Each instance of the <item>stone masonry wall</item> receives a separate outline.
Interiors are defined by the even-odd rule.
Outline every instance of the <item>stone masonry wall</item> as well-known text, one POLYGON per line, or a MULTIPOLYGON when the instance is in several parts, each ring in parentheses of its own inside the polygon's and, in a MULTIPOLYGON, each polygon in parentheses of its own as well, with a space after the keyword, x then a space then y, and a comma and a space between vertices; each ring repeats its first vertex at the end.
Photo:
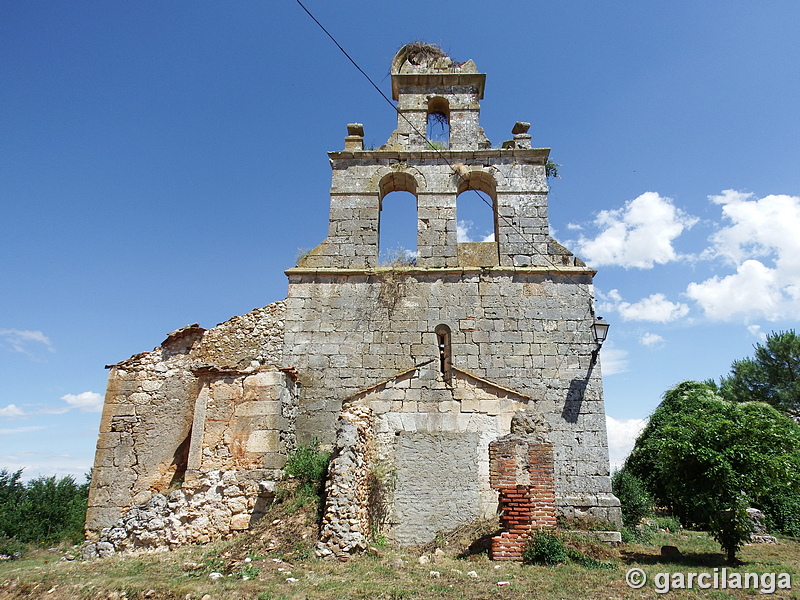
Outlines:
POLYGON ((463 523, 495 516, 497 508, 497 492, 490 487, 489 448, 492 441, 505 434, 521 415, 545 423, 531 400, 456 368, 446 380, 439 371, 437 361, 432 361, 377 384, 349 398, 339 417, 333 460, 330 470, 320 555, 340 554, 364 549, 369 535, 382 535, 396 543, 410 545, 431 541, 439 531, 447 531, 463 523))
POLYGON ((250 477, 270 478, 282 467, 281 456, 293 442, 293 437, 284 437, 281 443, 279 430, 293 434, 295 395, 294 382, 278 369, 282 362, 284 302, 277 302, 206 330, 196 325, 188 326, 171 333, 161 346, 111 366, 90 490, 86 526, 88 533, 96 533, 117 521, 129 507, 147 502, 153 494, 167 493, 180 487, 187 478, 215 470, 236 471, 261 470, 250 477), (272 454, 264 455, 265 444, 277 440, 270 448, 272 454))
POLYGON ((547 186, 544 165, 548 151, 529 149, 471 151, 467 157, 457 152, 381 152, 375 151, 331 153, 333 168, 329 232, 326 240, 301 262, 300 266, 310 268, 373 268, 378 266, 381 198, 389 191, 398 190, 412 191, 417 197, 419 226, 417 239, 418 265, 428 267, 459 267, 457 251, 457 196, 472 188, 490 192, 496 203, 500 265, 508 267, 541 266, 576 264, 576 259, 549 236, 547 212, 547 186), (454 171, 454 163, 459 164, 464 172, 454 171), (387 186, 390 179, 396 183, 387 186))
MULTIPOLYGON (((566 516, 620 522, 619 502, 611 493, 600 365, 592 357, 596 346, 591 328, 595 318, 592 279, 595 273, 549 235, 546 165, 550 149, 531 147, 530 123, 518 122, 512 128, 513 138, 492 149, 478 122, 486 78, 471 61, 454 62, 436 49, 409 44, 398 52, 392 64, 392 93, 398 104, 398 127, 378 150, 363 150, 364 126, 350 123, 344 151, 330 152, 332 173, 328 238, 286 274, 289 278, 284 359, 298 369, 304 390, 297 421, 299 439, 332 441, 335 421, 343 402, 353 394, 438 357, 436 329, 443 325, 451 331, 451 365, 532 399, 551 427, 558 510, 566 516), (382 198, 392 191, 407 191, 417 198, 417 265, 406 269, 379 266, 382 198), (495 242, 490 246, 462 246, 457 240, 457 196, 479 190, 488 196, 494 212, 495 242), (450 137, 443 149, 434 149, 424 137, 426 121, 433 112, 448 117, 450 137)), ((421 401, 433 406, 439 392, 427 390, 421 401)))
POLYGON ((445 323, 452 331, 452 365, 532 398, 550 425, 555 454, 555 475, 559 511, 614 522, 619 520, 618 501, 611 495, 604 412, 598 366, 591 363, 593 321, 591 275, 582 270, 554 273, 532 269, 468 271, 416 269, 398 272, 376 270, 373 274, 315 273, 291 271, 287 302, 285 360, 298 368, 304 389, 298 416, 298 439, 307 441, 316 436, 330 444, 342 401, 365 387, 430 360, 439 360, 435 327, 445 323))

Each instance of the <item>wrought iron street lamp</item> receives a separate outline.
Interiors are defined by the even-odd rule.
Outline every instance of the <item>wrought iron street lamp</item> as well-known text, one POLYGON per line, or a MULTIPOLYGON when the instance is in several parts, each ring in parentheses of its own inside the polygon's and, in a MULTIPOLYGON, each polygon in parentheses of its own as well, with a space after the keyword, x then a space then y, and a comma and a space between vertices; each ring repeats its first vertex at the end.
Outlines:
POLYGON ((600 350, 604 342, 605 342, 610 324, 601 317, 598 317, 594 322, 591 327, 597 346, 592 353, 591 365, 595 364, 600 350))

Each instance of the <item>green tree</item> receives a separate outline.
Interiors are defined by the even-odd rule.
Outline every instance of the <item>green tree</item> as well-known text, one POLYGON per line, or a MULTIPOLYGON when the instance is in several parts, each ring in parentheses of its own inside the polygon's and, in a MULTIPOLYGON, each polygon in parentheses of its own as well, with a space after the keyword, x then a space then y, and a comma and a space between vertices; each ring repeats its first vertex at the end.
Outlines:
POLYGON ((58 479, 51 477, 42 477, 25 483, 21 482, 22 469, 12 474, 3 469, 0 473, 0 537, 13 538, 19 542, 32 542, 55 543, 65 540, 75 543, 83 539, 83 529, 87 504, 89 482, 78 485, 72 475, 58 479))
POLYGON ((611 479, 613 493, 620 501, 624 526, 628 528, 634 528, 645 518, 652 514, 653 503, 652 498, 639 478, 635 476, 627 469, 623 468, 615 472, 611 479))
POLYGON ((794 330, 783 332, 773 333, 767 337, 765 344, 755 344, 754 358, 747 358, 733 362, 730 375, 721 379, 720 392, 725 399, 738 402, 755 401, 765 402, 795 416, 800 415, 800 338, 794 330))
POLYGON ((776 409, 761 402, 734 403, 721 399, 713 384, 687 381, 666 392, 663 401, 651 417, 625 464, 625 469, 640 479, 659 504, 669 507, 684 526, 708 528, 731 560, 748 537, 749 526, 745 511, 749 505, 765 510, 773 524, 777 522, 775 499, 781 498, 790 503, 800 497, 800 426, 776 409))
POLYGON ((17 537, 22 541, 31 542, 35 541, 51 543, 67 540, 75 543, 83 539, 83 527, 85 519, 88 491, 85 484, 79 486, 71 475, 57 480, 55 476, 39 478, 28 482, 24 499, 19 512, 23 529, 17 537))
POLYGON ((19 531, 19 509, 25 494, 25 487, 21 480, 22 469, 10 474, 6 469, 0 470, 0 536, 10 538, 16 536, 19 531))

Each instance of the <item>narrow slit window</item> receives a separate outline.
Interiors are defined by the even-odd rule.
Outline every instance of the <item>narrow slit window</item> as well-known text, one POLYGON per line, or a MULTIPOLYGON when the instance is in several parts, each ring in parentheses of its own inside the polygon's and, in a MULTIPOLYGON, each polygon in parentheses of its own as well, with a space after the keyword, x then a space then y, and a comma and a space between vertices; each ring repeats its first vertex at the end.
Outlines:
POLYGON ((452 355, 451 350, 451 333, 450 328, 443 324, 438 326, 435 331, 437 338, 437 347, 439 359, 440 373, 444 381, 449 384, 451 380, 452 355))

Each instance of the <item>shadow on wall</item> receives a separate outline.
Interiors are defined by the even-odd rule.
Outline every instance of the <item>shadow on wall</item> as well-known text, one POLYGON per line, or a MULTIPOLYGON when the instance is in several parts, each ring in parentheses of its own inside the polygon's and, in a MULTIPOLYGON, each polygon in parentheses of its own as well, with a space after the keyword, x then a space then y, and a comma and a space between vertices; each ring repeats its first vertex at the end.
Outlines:
POLYGON ((174 467, 174 473, 168 487, 170 489, 180 485, 184 480, 188 466, 188 462, 192 432, 191 427, 186 437, 176 450, 173 456, 172 466, 174 467))
POLYGON ((562 412, 562 418, 566 421, 573 424, 577 422, 580 413, 585 391, 587 387, 591 371, 586 379, 575 379, 570 382, 570 385, 562 412))

